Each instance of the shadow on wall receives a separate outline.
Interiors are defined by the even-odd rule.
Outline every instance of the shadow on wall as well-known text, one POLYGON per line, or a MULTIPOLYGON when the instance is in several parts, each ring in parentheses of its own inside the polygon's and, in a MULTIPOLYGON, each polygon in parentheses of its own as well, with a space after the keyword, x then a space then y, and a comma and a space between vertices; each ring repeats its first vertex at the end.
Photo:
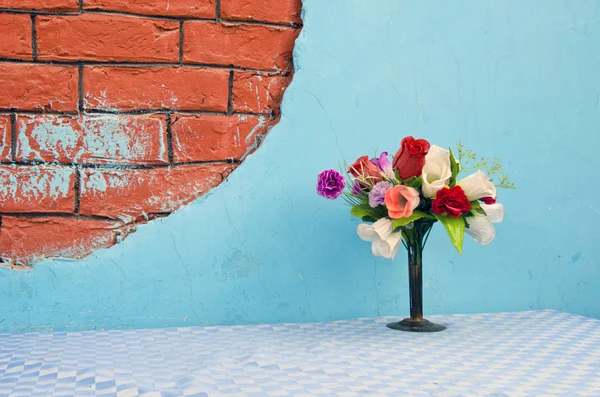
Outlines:
POLYGON ((167 215, 217 186, 259 146, 270 128, 279 122, 281 99, 293 76, 292 49, 301 27, 301 0, 271 1, 215 0, 182 1, 172 6, 161 1, 86 0, 81 11, 77 0, 55 1, 41 5, 9 0, 0 6, 0 33, 5 38, 0 45, 0 142, 0 263, 15 268, 27 268, 45 257, 82 258, 100 247, 108 247, 123 240, 138 224, 167 215))

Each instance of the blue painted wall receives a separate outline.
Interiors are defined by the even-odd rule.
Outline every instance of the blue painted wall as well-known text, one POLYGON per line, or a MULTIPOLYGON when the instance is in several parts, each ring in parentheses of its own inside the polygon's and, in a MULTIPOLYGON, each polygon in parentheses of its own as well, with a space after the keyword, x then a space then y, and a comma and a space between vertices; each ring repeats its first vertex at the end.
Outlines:
POLYGON ((598 175, 600 136, 600 0, 396 1, 305 0, 305 27, 295 49, 297 73, 283 103, 283 118, 260 149, 218 189, 169 217, 143 226, 121 244, 80 261, 48 260, 29 272, 0 270, 0 330, 80 329, 310 321, 407 313, 407 277, 403 256, 395 262, 373 259, 368 244, 357 239, 356 223, 343 203, 326 201, 313 193, 317 172, 382 148, 394 151, 405 134, 422 137, 448 147, 460 139, 480 154, 499 155, 520 189, 499 193, 508 210, 505 222, 499 225, 497 241, 483 248, 468 240, 462 257, 455 253, 440 226, 434 231, 425 255, 426 310, 430 313, 464 313, 552 308, 600 318, 600 253, 596 232, 600 219, 598 175))

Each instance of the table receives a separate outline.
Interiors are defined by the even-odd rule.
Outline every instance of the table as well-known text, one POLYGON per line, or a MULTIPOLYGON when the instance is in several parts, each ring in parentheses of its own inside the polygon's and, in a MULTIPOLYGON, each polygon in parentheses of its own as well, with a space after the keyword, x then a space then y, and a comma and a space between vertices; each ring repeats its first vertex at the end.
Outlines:
POLYGON ((413 334, 388 329, 384 326, 395 318, 363 319, 307 324, 196 327, 157 329, 15 334, 0 334, 0 396, 219 396, 223 395, 258 396, 510 396, 600 396, 600 321, 576 315, 546 310, 540 311, 490 314, 429 316, 431 320, 449 326, 445 332, 431 334, 413 334))

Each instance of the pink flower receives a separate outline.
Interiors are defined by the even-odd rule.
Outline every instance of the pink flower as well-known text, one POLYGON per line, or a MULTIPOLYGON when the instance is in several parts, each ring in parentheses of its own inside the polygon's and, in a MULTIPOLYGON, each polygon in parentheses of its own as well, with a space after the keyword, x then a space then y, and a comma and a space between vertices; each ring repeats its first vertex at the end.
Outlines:
POLYGON ((401 185, 397 185, 386 191, 385 198, 385 203, 388 210, 389 217, 393 219, 405 218, 411 216, 414 209, 418 206, 420 201, 419 192, 415 189, 411 187, 401 185))

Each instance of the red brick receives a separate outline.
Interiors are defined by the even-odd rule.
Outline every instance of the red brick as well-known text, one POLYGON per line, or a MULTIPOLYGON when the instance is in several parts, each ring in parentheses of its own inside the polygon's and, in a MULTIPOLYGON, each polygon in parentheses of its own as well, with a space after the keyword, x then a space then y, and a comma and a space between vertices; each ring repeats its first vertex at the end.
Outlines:
POLYGON ((32 59, 32 24, 30 16, 25 14, 0 14, 0 34, 3 38, 0 41, 0 57, 8 58, 25 59, 29 60, 32 59))
POLYGON ((0 109, 39 110, 64 111, 76 111, 78 98, 78 75, 76 67, 69 67, 49 65, 28 64, 0 63, 0 109))
POLYGON ((197 18, 215 18, 216 14, 216 0, 131 0, 127 1, 119 0, 84 0, 84 9, 106 10, 147 15, 192 17, 197 18))
POLYGON ((172 119, 172 134, 174 162, 181 162, 211 161, 242 158, 257 146, 256 138, 260 135, 264 135, 270 127, 274 124, 274 120, 264 117, 245 115, 222 116, 218 115, 174 115, 172 119))
POLYGON ((84 68, 85 108, 91 109, 133 110, 138 109, 168 109, 191 110, 222 111, 227 110, 229 71, 188 67, 135 68, 127 67, 98 67, 84 68))
POLYGON ((77 11, 79 8, 79 0, 0 0, 0 8, 9 9, 20 9, 44 11, 54 10, 67 11, 77 11))
POLYGON ((233 110, 239 112, 263 113, 278 112, 281 104, 284 92, 292 80, 291 76, 272 75, 253 72, 236 72, 234 73, 233 92, 233 110))
POLYGON ((269 69, 286 70, 291 68, 293 45, 299 31, 295 29, 265 26, 259 25, 215 23, 200 21, 186 21, 184 25, 184 61, 207 64, 228 65, 232 64, 236 66, 261 69, 269 69))
POLYGON ((49 165, 33 166, 0 165, 0 212, 8 213, 23 212, 73 212, 75 204, 74 192, 75 170, 71 167, 49 165))
POLYGON ((163 164, 168 163, 168 147, 166 133, 166 115, 88 115, 75 117, 48 115, 18 115, 17 120, 17 144, 16 161, 34 160, 38 161, 89 164, 163 164))
POLYGON ((5 160, 10 160, 11 156, 11 141, 12 137, 11 126, 11 121, 9 115, 0 115, 0 161, 5 160))
POLYGON ((221 0, 221 17, 225 19, 238 20, 248 20, 281 23, 292 23, 301 24, 301 18, 302 0, 221 0))
POLYGON ((170 212, 202 195, 209 190, 221 183, 223 176, 231 170, 232 164, 221 164, 185 165, 169 168, 139 169, 86 169, 82 171, 80 213, 86 215, 96 215, 116 217, 126 221, 142 218, 147 214, 170 212))
POLYGON ((38 58, 44 60, 82 60, 146 62, 159 61, 179 61, 179 22, 159 20, 141 17, 106 14, 84 14, 73 16, 39 16, 37 24, 37 36, 38 58))
POLYGON ((69 258, 81 258, 88 255, 96 249, 112 246, 126 235, 129 230, 122 227, 122 223, 118 221, 90 220, 86 219, 45 217, 41 218, 24 218, 6 216, 2 217, 2 227, 0 231, 0 257, 10 264, 19 263, 29 267, 44 258, 58 257, 69 258))

